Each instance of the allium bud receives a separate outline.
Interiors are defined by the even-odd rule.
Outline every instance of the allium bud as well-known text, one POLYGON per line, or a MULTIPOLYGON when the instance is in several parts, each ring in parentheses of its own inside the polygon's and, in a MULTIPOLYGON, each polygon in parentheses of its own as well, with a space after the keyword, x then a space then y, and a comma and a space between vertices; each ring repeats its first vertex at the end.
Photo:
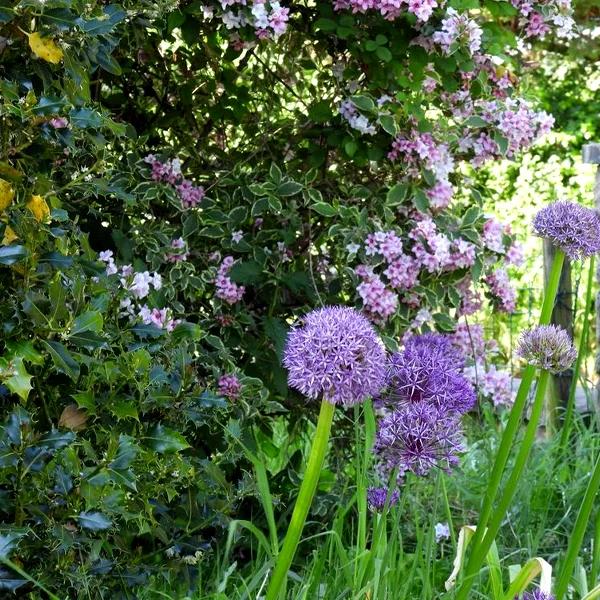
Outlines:
MULTIPOLYGON (((384 508, 388 493, 387 488, 369 488, 367 492, 367 500, 369 509, 374 512, 381 512, 384 508)), ((398 502, 399 496, 399 490, 394 490, 390 496, 388 507, 394 506, 398 502)))
POLYGON ((309 398, 315 399, 322 395, 324 399, 334 404, 352 405, 378 393, 383 386, 385 375, 385 351, 383 345, 369 321, 354 309, 346 307, 334 306, 315 310, 305 316, 301 325, 292 329, 289 334, 284 354, 283 363, 288 371, 288 384, 309 398))
POLYGON ((547 206, 540 210, 535 217, 533 223, 534 232, 539 236, 550 239, 554 245, 561 249, 571 260, 583 259, 600 251, 600 214, 596 211, 573 202, 563 201, 558 201, 547 206))
POLYGON ((577 353, 567 332, 563 329, 554 325, 542 325, 524 332, 521 336, 516 353, 531 365, 554 373, 558 373, 569 368, 577 357, 577 353))

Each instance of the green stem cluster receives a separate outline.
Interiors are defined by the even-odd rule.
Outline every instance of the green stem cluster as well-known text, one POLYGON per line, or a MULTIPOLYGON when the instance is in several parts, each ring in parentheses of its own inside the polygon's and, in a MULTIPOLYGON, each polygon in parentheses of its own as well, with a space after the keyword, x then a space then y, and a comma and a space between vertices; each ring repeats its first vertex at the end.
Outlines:
MULTIPOLYGON (((535 376, 535 369, 529 365, 523 373, 520 385, 504 431, 501 440, 485 494, 475 535, 471 544, 471 553, 464 572, 464 580, 457 593, 456 600, 466 600, 475 578, 484 562, 487 552, 493 541, 496 532, 492 533, 492 525, 500 524, 508 507, 503 511, 500 507, 495 511, 490 530, 486 533, 492 512, 494 502, 501 484, 503 474, 516 438, 531 386, 535 376)), ((545 325, 550 323, 565 257, 564 252, 557 248, 546 287, 539 323, 545 325)), ((515 491, 508 488, 512 485, 515 489, 522 471, 522 467, 517 477, 511 477, 500 502, 503 507, 508 496, 512 497, 515 491)), ((524 439, 517 460, 521 459, 524 467, 531 446, 527 447, 524 439)), ((548 374, 541 373, 536 401, 541 388, 547 388, 548 374)), ((532 425, 534 415, 533 413, 529 424, 535 433, 537 421, 532 425)), ((540 401, 543 407, 543 394, 540 401)))

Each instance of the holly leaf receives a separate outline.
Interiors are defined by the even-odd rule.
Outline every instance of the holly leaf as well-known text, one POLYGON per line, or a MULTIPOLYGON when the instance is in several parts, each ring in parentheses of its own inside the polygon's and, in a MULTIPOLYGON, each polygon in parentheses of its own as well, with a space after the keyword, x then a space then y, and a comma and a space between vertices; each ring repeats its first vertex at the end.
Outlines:
POLYGON ((32 388, 31 383, 32 377, 27 371, 23 361, 23 357, 13 357, 10 361, 4 358, 0 359, 0 379, 9 390, 18 395, 22 400, 27 400, 29 392, 32 388))
POLYGON ((175 431, 158 424, 149 432, 149 433, 146 439, 150 447, 158 453, 165 454, 177 452, 186 449, 190 446, 182 435, 175 431))
POLYGON ((99 531, 109 529, 112 525, 112 521, 106 516, 103 513, 95 511, 84 511, 79 514, 78 519, 79 522, 82 527, 94 531, 99 531))

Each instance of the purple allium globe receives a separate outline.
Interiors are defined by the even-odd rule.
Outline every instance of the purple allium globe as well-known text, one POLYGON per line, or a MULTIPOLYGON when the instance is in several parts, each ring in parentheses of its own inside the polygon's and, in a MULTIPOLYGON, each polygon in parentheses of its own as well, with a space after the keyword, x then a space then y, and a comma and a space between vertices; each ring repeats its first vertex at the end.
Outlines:
POLYGON ((452 346, 451 341, 439 335, 427 334, 422 336, 416 336, 408 341, 403 351, 392 355, 389 360, 387 377, 389 400, 404 403, 424 402, 435 406, 441 410, 463 414, 473 408, 476 402, 476 394, 471 384, 460 372, 465 362, 460 352, 452 346))
POLYGON ((465 357, 461 350, 454 345, 453 339, 445 335, 433 333, 411 336, 405 343, 405 351, 410 352, 413 357, 422 356, 424 360, 430 361, 437 360, 439 365, 453 370, 460 371, 465 367, 465 357))
POLYGON ((404 404, 396 410, 384 416, 379 422, 374 449, 380 460, 384 473, 388 474, 396 468, 400 477, 409 470, 419 476, 427 475, 433 468, 441 468, 448 471, 458 463, 458 454, 463 449, 460 423, 457 416, 440 410, 434 406, 423 402, 404 404))
POLYGON ((542 591, 538 588, 532 592, 525 592, 522 597, 522 600, 555 600, 555 597, 553 595, 546 593, 542 591))
POLYGON ((573 202, 559 201, 546 206, 537 213, 533 222, 534 231, 538 236, 550 239, 554 245, 558 247, 572 260, 582 259, 600 252, 600 214, 596 211, 573 202))
POLYGON ((382 343, 369 321, 354 309, 347 307, 334 306, 315 310, 305 316, 301 325, 292 329, 289 333, 284 353, 283 364, 288 369, 288 384, 311 399, 323 398, 333 404, 353 405, 377 394, 384 385, 386 354, 382 343))
MULTIPOLYGON (((380 488, 369 488, 367 492, 367 500, 369 509, 374 512, 380 512, 384 509, 388 491, 386 488, 378 487, 380 488)), ((394 490, 391 495, 389 500, 388 507, 394 506, 399 500, 399 490, 394 490)))
POLYGON ((576 359, 577 353, 567 332, 563 329, 555 325, 542 325, 524 332, 521 336, 517 349, 517 355, 521 357, 529 364, 552 373, 557 373, 567 370, 576 359))

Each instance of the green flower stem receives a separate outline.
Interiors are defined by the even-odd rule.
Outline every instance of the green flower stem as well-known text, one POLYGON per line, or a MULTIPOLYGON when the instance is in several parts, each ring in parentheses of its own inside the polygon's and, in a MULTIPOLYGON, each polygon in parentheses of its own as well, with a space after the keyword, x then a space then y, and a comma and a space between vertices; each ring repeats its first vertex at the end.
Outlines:
POLYGON ((322 400, 315 436, 304 478, 301 484, 299 492, 282 548, 276 563, 266 596, 266 600, 277 600, 286 579, 288 571, 300 540, 301 535, 318 483, 324 459, 328 444, 335 405, 326 401, 322 400))
MULTIPOLYGON (((472 583, 473 576, 477 571, 473 566, 474 556, 482 541, 501 482, 503 473, 510 454, 511 449, 517 434, 531 385, 535 375, 535 369, 529 365, 523 373, 520 385, 504 431, 501 440, 485 494, 479 519, 474 537, 471 543, 471 553, 465 569, 465 575, 467 577, 466 590, 461 596, 462 587, 457 598, 465 598, 472 583)), ((546 325, 550 323, 565 257, 565 253, 558 249, 555 254, 546 286, 539 324, 546 325)))
POLYGON ((589 315, 591 311, 592 295, 594 276, 595 256, 592 255, 589 265, 589 269, 584 308, 584 316, 577 357, 574 368, 565 415, 563 422, 559 449, 561 453, 565 450, 569 437, 574 409, 576 390, 582 365, 586 352, 589 335, 589 315))
POLYGON ((556 249, 549 277, 546 286, 543 304, 540 316, 539 325, 546 325, 550 323, 560 279, 561 273, 565 258, 564 252, 560 249, 556 249))
POLYGON ((550 373, 543 369, 539 374, 536 392, 529 421, 515 459, 513 468, 497 506, 492 515, 480 545, 472 551, 464 580, 456 596, 456 600, 466 600, 469 591, 473 583, 475 576, 481 568, 488 552, 493 543, 499 529, 516 491, 536 436, 537 428, 544 408, 544 399, 550 379, 550 373))
POLYGON ((594 501, 600 487, 600 454, 596 461, 593 472, 588 484, 569 542, 565 559, 562 565, 555 591, 556 600, 562 600, 566 593, 576 560, 583 541, 585 532, 594 506, 594 501))

